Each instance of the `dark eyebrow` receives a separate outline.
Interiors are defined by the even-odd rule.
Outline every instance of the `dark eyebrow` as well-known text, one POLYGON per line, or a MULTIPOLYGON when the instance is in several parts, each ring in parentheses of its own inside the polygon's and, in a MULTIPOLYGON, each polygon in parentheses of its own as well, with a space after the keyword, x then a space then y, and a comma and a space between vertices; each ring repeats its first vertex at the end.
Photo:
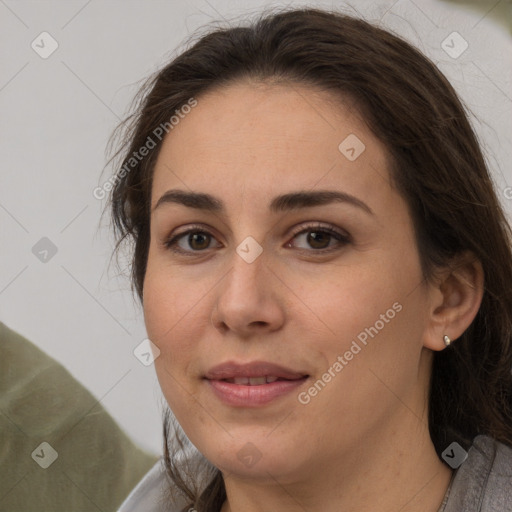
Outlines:
POLYGON ((270 210, 277 213, 278 212, 308 207, 319 206, 329 204, 335 202, 341 202, 350 204, 359 208, 372 215, 374 214, 370 207, 365 203, 356 197, 344 192, 325 190, 320 190, 316 191, 302 191, 290 193, 275 197, 270 204, 270 210))
MULTIPOLYGON (((275 213, 303 208, 325 205, 335 202, 341 202, 350 204, 359 208, 372 215, 374 214, 370 207, 365 203, 359 199, 347 193, 343 192, 327 190, 320 190, 316 191, 302 191, 289 193, 275 197, 271 202, 269 206, 270 211, 275 213)), ((219 213, 224 212, 224 203, 220 200, 209 194, 192 192, 179 190, 169 190, 160 197, 153 209, 154 212, 161 204, 170 203, 174 203, 183 205, 187 207, 219 213)))
POLYGON ((182 204, 187 207, 214 212, 221 212, 225 209, 222 201, 208 194, 191 192, 179 190, 169 190, 160 197, 153 209, 154 211, 163 204, 170 203, 182 204))

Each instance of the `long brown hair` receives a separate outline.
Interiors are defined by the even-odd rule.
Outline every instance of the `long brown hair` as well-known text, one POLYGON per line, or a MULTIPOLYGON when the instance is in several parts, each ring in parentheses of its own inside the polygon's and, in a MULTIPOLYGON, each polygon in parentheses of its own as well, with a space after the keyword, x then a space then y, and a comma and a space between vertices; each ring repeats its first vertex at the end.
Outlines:
MULTIPOLYGON (((455 256, 469 250, 482 264, 485 275, 485 289, 482 303, 474 322, 450 348, 434 354, 429 401, 429 425, 431 438, 439 455, 453 440, 468 448, 476 435, 485 434, 512 446, 512 271, 511 230, 496 194, 477 139, 470 125, 465 109, 450 83, 431 61, 402 39, 363 20, 332 11, 307 8, 263 13, 251 24, 212 30, 175 58, 152 78, 142 90, 135 112, 124 126, 124 144, 117 154, 123 167, 153 132, 193 97, 200 102, 200 95, 213 88, 246 79, 314 86, 341 98, 351 98, 372 131, 386 146, 392 161, 391 175, 394 185, 407 201, 413 220, 424 277, 429 280, 437 267, 449 264, 455 256)), ((132 283, 141 301, 150 237, 150 207, 152 175, 161 140, 149 154, 125 173, 118 173, 111 198, 111 210, 118 246, 124 240, 133 241, 132 283)), ((175 486, 198 512, 219 510, 226 496, 221 472, 216 470, 204 481, 201 490, 192 490, 185 480, 169 446, 181 436, 170 435, 168 412, 164 421, 165 457, 168 473, 175 486)))

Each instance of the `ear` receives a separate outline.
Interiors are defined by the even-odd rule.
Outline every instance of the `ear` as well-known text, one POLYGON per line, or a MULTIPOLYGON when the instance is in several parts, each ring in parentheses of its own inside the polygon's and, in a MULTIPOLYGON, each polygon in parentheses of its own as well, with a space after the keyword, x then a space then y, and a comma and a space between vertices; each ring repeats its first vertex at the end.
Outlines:
POLYGON ((437 351, 445 349, 444 336, 448 336, 452 342, 461 336, 473 321, 480 307, 483 296, 484 286, 484 273, 480 261, 471 253, 465 252, 454 259, 449 266, 439 271, 434 281, 429 285, 431 290, 431 303, 430 316, 427 329, 424 336, 424 347, 437 351))

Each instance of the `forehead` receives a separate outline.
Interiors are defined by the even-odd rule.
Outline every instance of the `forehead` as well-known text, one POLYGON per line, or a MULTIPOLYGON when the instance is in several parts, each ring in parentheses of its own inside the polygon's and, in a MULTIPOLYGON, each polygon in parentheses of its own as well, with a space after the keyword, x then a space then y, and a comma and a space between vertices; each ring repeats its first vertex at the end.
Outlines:
POLYGON ((172 187, 188 188, 197 191, 218 191, 219 195, 237 190, 254 190, 254 201, 259 200, 256 190, 271 187, 277 191, 289 189, 342 188, 348 192, 364 191, 364 195, 370 195, 389 182, 387 153, 385 147, 371 132, 350 99, 342 101, 329 93, 315 88, 293 84, 267 84, 242 82, 218 88, 197 98, 197 106, 184 116, 164 140, 155 167, 152 200, 154 205, 159 194, 172 187), (351 159, 354 153, 345 152, 355 148, 357 159, 351 159))

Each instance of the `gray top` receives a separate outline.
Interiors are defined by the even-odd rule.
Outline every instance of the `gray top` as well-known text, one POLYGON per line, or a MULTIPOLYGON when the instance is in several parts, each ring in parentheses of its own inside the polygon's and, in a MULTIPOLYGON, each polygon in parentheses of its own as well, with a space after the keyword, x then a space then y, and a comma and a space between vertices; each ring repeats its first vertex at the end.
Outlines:
POLYGON ((468 453, 468 457, 454 473, 451 483, 439 512, 512 512, 512 449, 504 444, 495 441, 491 438, 486 436, 476 436, 468 453))
MULTIPOLYGON (((452 479, 442 504, 438 512, 512 512, 512 448, 498 442, 487 436, 477 436, 468 452, 466 460, 454 471, 452 479)), ((162 459, 151 469, 131 493, 117 512, 180 512, 186 506, 185 502, 174 508, 165 507, 165 490, 168 484, 162 459)), ((192 457, 200 457, 197 451, 192 457)))

